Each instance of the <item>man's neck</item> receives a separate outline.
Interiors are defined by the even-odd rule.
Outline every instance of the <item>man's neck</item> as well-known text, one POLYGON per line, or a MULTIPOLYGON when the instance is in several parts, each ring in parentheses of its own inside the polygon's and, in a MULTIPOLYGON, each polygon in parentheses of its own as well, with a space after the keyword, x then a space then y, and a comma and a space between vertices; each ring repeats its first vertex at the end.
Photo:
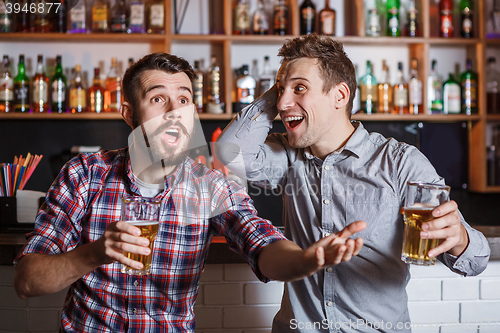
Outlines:
POLYGON ((136 177, 143 181, 147 183, 153 184, 157 184, 164 183, 166 177, 174 172, 176 166, 163 166, 162 160, 150 166, 140 173, 136 177))
POLYGON ((329 136, 322 139, 320 143, 310 146, 311 153, 315 156, 323 160, 329 155, 345 146, 348 141, 356 129, 352 124, 348 118, 345 123, 340 126, 336 126, 336 128, 331 131, 329 136))

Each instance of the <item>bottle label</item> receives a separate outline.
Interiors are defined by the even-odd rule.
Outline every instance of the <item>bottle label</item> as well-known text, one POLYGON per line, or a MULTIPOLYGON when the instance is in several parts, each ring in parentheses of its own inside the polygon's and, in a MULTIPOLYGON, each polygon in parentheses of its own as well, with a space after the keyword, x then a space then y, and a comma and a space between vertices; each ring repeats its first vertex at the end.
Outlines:
POLYGON ((422 103, 422 82, 415 79, 411 79, 409 85, 409 101, 411 105, 421 105, 422 103))
POLYGON ((472 20, 469 18, 464 18, 463 22, 462 23, 462 30, 467 33, 470 33, 472 29, 472 20))
POLYGON ((159 28, 163 28, 165 20, 164 19, 164 5, 162 4, 152 4, 150 8, 150 26, 159 28))
POLYGON ((74 26, 78 25, 80 23, 85 21, 85 7, 81 6, 77 6, 70 11, 70 15, 71 25, 74 26))
POLYGON ((302 10, 302 19, 305 21, 309 22, 314 20, 315 16, 315 10, 314 12, 313 8, 307 7, 302 10))
POLYGON ((193 83, 193 100, 194 104, 198 107, 203 106, 203 76, 199 75, 195 78, 195 79, 193 83))
POLYGON ((453 25, 451 13, 450 11, 442 11, 441 14, 441 32, 445 34, 448 34, 452 32, 453 30, 453 25))
POLYGON ((388 22, 389 27, 392 31, 393 28, 395 30, 399 28, 399 21, 397 17, 395 16, 389 19, 389 24, 388 22))
POLYGON ((325 12, 321 17, 321 30, 323 34, 329 35, 333 35, 335 32, 335 16, 333 12, 325 12))
POLYGON ((94 6, 92 9, 92 21, 95 23, 99 24, 100 27, 105 27, 107 24, 107 17, 108 13, 107 6, 94 6))
POLYGON ((461 105, 460 86, 456 84, 447 84, 444 89, 444 93, 445 99, 444 103, 445 105, 445 111, 448 113, 460 113, 461 109, 461 105))
POLYGON ((237 96, 238 102, 243 103, 252 103, 254 100, 255 93, 255 89, 253 88, 242 88, 238 87, 237 92, 237 96))
POLYGON ((360 94, 360 99, 363 103, 369 100, 373 101, 377 101, 378 99, 377 85, 369 85, 363 84, 360 86, 360 90, 361 96, 360 94))
POLYGON ((61 80, 57 80, 52 83, 52 102, 55 103, 64 103, 66 99, 66 88, 64 82, 61 80))
POLYGON ((288 22, 288 11, 286 6, 284 5, 279 5, 274 7, 274 29, 277 30, 284 30, 287 28, 288 22))
POLYGON ((240 4, 236 6, 235 11, 235 29, 238 30, 248 30, 250 27, 250 23, 249 6, 245 4, 240 4))
POLYGON ((13 79, 11 78, 0 78, 0 101, 13 101, 14 97, 14 92, 13 79))
POLYGON ((144 22, 144 5, 141 3, 131 3, 130 6, 130 25, 135 26, 143 26, 144 22))
POLYGON ((81 89, 75 88, 77 89, 71 89, 69 94, 69 98, 70 108, 78 108, 80 107, 85 108, 86 106, 86 98, 85 89, 81 89))
POLYGON ((220 73, 218 72, 213 72, 211 73, 210 88, 210 96, 219 95, 220 89, 219 80, 220 82, 220 73))
POLYGON ((477 85, 475 80, 466 79, 463 85, 464 91, 464 100, 463 102, 465 107, 469 108, 478 106, 477 105, 477 85))
POLYGON ((36 102, 36 104, 42 103, 47 103, 48 101, 48 83, 42 80, 38 80, 34 82, 33 89, 33 102, 36 102))
POLYGON ((402 107, 408 106, 408 90, 404 88, 402 89, 401 89, 396 86, 394 90, 394 101, 393 101, 395 106, 402 107))

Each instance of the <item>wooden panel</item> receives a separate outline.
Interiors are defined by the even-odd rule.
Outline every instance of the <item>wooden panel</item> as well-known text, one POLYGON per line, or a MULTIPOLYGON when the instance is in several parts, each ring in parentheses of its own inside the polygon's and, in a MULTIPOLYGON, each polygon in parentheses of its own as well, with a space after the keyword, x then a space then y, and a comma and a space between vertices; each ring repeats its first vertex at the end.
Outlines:
POLYGON ((469 190, 479 192, 485 192, 487 189, 486 150, 486 125, 484 121, 480 121, 473 123, 469 123, 469 190))
POLYGON ((366 31, 365 22, 365 12, 364 1, 362 0, 355 0, 356 12, 357 33, 357 36, 361 36, 362 37, 366 36, 365 31, 366 31))
POLYGON ((426 44, 411 44, 409 48, 410 64, 412 58, 416 58, 418 62, 418 74, 419 78, 422 82, 422 110, 419 110, 419 113, 427 114, 427 86, 427 78, 430 72, 429 55, 429 44, 425 43, 426 44))

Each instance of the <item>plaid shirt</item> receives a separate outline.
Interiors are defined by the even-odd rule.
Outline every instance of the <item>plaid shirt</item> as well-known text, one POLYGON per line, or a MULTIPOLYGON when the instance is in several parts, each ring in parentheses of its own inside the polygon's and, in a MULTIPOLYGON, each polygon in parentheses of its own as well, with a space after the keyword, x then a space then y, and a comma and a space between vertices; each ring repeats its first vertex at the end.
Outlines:
MULTIPOLYGON (((224 235, 231 249, 243 256, 260 280, 267 281, 258 269, 257 259, 262 248, 274 241, 286 238, 267 221, 258 217, 250 199, 241 187, 221 176, 219 172, 209 169, 187 158, 165 182, 165 190, 156 196, 162 198, 162 205, 159 231, 154 246, 151 276, 131 276, 121 273, 121 263, 104 265, 82 277, 70 286, 65 302, 62 317, 62 330, 69 332, 117 332, 194 331, 195 325, 193 306, 197 297, 199 283, 205 264, 212 235, 224 235)), ((69 251, 79 246, 99 239, 109 223, 120 219, 121 198, 125 195, 140 195, 139 188, 135 185, 127 149, 104 151, 94 154, 82 154, 67 163, 47 193, 46 203, 38 213, 35 230, 29 236, 29 240, 15 262, 28 253, 57 254, 69 251)))

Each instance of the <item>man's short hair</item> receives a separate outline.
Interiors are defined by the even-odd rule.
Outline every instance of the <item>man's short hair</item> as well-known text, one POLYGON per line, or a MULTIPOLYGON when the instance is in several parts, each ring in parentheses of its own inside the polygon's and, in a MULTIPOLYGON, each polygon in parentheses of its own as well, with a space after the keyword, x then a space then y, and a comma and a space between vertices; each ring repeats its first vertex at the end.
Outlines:
POLYGON ((342 43, 327 36, 314 34, 297 37, 293 39, 287 40, 279 50, 278 56, 283 57, 281 63, 302 58, 310 58, 317 59, 321 77, 323 80, 323 91, 326 95, 333 87, 342 82, 346 83, 350 91, 349 101, 346 107, 349 119, 350 118, 357 86, 355 68, 345 52, 342 43))
POLYGON ((190 65, 189 62, 182 58, 174 55, 162 52, 147 54, 127 69, 123 77, 122 83, 124 100, 130 104, 134 118, 134 129, 137 125, 137 113, 139 101, 139 94, 143 93, 141 85, 141 76, 145 71, 152 70, 158 70, 163 71, 169 74, 184 73, 188 76, 192 84, 196 76, 193 69, 190 65))

